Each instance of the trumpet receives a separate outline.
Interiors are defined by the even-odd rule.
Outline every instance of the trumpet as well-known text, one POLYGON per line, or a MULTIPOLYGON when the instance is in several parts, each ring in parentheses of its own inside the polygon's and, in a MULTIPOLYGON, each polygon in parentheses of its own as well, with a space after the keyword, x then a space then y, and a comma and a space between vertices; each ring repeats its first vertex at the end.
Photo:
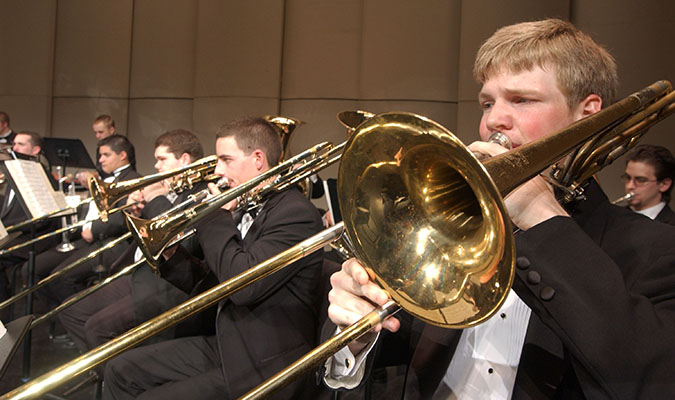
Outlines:
POLYGON ((555 134, 481 162, 448 130, 431 120, 409 113, 384 113, 371 118, 359 125, 344 147, 338 178, 338 190, 343 222, 304 241, 96 348, 68 363, 4 395, 3 399, 19 399, 36 397, 198 312, 333 241, 345 231, 355 251, 377 283, 389 292, 393 301, 364 318, 246 395, 246 399, 263 397, 284 386, 366 332, 396 310, 397 304, 416 317, 441 327, 464 328, 478 324, 493 316, 504 301, 513 281, 515 252, 513 235, 502 197, 572 151, 574 155, 567 163, 554 168, 553 174, 571 187, 569 194, 580 194, 582 170, 576 170, 580 175, 560 173, 585 162, 578 156, 593 155, 592 168, 601 168, 617 154, 617 148, 629 149, 634 140, 624 137, 616 148, 604 145, 614 141, 613 130, 640 110, 647 111, 653 123, 673 113, 675 100, 668 82, 660 81, 555 134), (573 151, 592 142, 590 152, 573 151))

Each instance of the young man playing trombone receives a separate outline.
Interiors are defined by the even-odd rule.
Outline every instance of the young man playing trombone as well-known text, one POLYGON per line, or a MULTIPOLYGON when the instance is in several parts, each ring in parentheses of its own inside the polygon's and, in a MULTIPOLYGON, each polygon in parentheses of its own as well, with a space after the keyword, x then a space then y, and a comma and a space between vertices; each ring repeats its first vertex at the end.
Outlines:
MULTIPOLYGON (((54 262, 55 250, 44 253, 36 258, 36 266, 35 273, 37 281, 62 269, 73 262, 85 256, 128 231, 124 217, 120 212, 112 213, 107 223, 98 218, 98 213, 92 202, 86 218, 93 221, 82 226, 81 238, 73 242, 76 248, 73 252, 67 253, 67 257, 54 262)), ((41 297, 53 306, 58 305, 71 295, 78 292, 84 288, 88 279, 96 276, 94 269, 97 265, 109 266, 125 251, 129 244, 125 242, 103 253, 98 257, 88 261, 36 292, 41 297)), ((140 177, 135 168, 135 150, 133 145, 125 136, 114 135, 101 140, 98 144, 102 169, 111 175, 105 181, 106 183, 119 182, 140 177)), ((117 202, 114 206, 118 207, 126 203, 126 197, 117 202)))
MULTIPOLYGON (((424 323, 403 312, 387 320, 326 363, 325 382, 333 388, 354 388, 364 381, 375 363, 382 360, 408 366, 402 376, 388 378, 385 397, 408 398, 508 399, 513 398, 675 398, 675 381, 672 373, 675 356, 675 248, 671 245, 675 232, 670 226, 656 224, 626 209, 610 205, 594 179, 584 183, 584 196, 564 206, 558 203, 551 185, 539 175, 510 193, 504 201, 510 217, 517 229, 515 282, 505 304, 487 323, 463 330, 446 330, 424 323), (381 344, 378 352, 372 349, 373 342, 381 344)), ((478 98, 483 112, 479 128, 483 141, 496 131, 506 135, 516 147, 538 140, 594 113, 613 101, 617 88, 616 66, 609 54, 571 24, 558 20, 546 20, 503 27, 482 45, 473 70, 482 87, 478 98)), ((358 260, 345 261, 341 271, 331 277, 329 317, 335 325, 327 327, 326 333, 351 324, 390 296, 373 282, 358 260)), ((494 156, 507 150, 493 143, 477 142, 468 147, 473 151, 494 156)))
MULTIPOLYGON (((108 399, 155 398, 170 399, 234 399, 312 347, 315 337, 318 299, 316 293, 321 273, 322 255, 316 252, 292 264, 277 273, 254 283, 219 303, 216 321, 216 335, 183 338, 133 349, 109 361, 106 366, 103 398, 108 399)), ((322 230, 321 218, 315 207, 295 187, 276 193, 267 194, 259 204, 237 204, 236 200, 214 211, 196 225, 196 234, 204 254, 204 262, 221 283, 322 230)), ((216 174, 227 178, 231 186, 240 185, 268 170, 278 162, 281 152, 281 145, 277 131, 270 123, 261 118, 247 118, 232 122, 219 129, 216 142, 217 163, 216 174)), ((195 260, 187 259, 183 251, 177 250, 166 263, 175 268, 180 265, 190 268, 195 260)), ((283 393, 282 398, 297 398, 304 386, 300 382, 283 393)))
MULTIPOLYGON (((182 269, 171 270, 163 269, 163 279, 154 274, 150 267, 146 264, 134 270, 131 276, 125 276, 112 282, 98 291, 87 296, 59 313, 59 319, 79 349, 85 351, 92 349, 139 324, 188 299, 192 290, 207 274, 202 270, 182 269)), ((203 157, 203 149, 199 140, 192 132, 182 129, 176 129, 164 133, 155 140, 155 168, 160 173, 186 166, 203 157)), ((127 204, 134 204, 130 211, 138 217, 149 219, 188 199, 191 194, 206 189, 206 183, 202 182, 177 194, 169 188, 174 177, 148 185, 128 195, 127 204)), ((133 263, 142 256, 136 245, 131 247, 114 264, 120 268, 133 263)), ((172 338, 173 329, 163 332, 162 338, 172 338)))

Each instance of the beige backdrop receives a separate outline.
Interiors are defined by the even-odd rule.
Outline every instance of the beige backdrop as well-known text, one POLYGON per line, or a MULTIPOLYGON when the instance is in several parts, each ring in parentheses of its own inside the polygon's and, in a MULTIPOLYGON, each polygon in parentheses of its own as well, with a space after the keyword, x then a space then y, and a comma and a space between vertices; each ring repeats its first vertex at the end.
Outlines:
MULTIPOLYGON (((290 149, 296 153, 322 140, 341 142, 346 134, 334 117, 339 110, 363 109, 375 112, 399 110, 420 113, 442 123, 466 142, 474 141, 480 112, 475 95, 478 88, 471 76, 472 61, 479 44, 501 25, 546 17, 558 17, 571 20, 611 50, 619 62, 623 96, 659 79, 674 80, 675 1, 669 0, 465 0, 257 0, 253 1, 217 0, 0 0, 0 55, 0 109, 10 113, 12 128, 36 130, 46 136, 81 138, 93 156, 96 145, 90 123, 101 112, 113 115, 119 131, 127 135, 136 146, 140 173, 153 173, 153 139, 168 129, 181 127, 194 130, 204 142, 207 153, 213 153, 215 129, 222 123, 242 115, 280 114, 301 119, 308 123, 295 132, 290 149)), ((655 127, 644 142, 664 145, 675 151, 675 117, 655 127)), ((610 198, 622 194, 622 160, 601 173, 600 178, 610 198)), ((321 175, 336 176, 335 166, 321 175)))

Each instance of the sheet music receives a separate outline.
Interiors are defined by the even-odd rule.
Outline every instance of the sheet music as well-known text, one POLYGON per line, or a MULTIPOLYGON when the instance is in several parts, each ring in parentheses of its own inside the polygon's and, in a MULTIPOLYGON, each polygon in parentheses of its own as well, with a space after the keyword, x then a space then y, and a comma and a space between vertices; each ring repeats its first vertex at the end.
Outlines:
POLYGON ((29 210, 32 217, 40 216, 61 209, 65 207, 65 198, 63 194, 53 190, 52 186, 41 164, 33 161, 19 159, 13 160, 5 161, 5 165, 20 194, 29 210))
POLYGON ((3 223, 0 220, 0 239, 1 239, 5 238, 8 234, 5 228, 3 223))

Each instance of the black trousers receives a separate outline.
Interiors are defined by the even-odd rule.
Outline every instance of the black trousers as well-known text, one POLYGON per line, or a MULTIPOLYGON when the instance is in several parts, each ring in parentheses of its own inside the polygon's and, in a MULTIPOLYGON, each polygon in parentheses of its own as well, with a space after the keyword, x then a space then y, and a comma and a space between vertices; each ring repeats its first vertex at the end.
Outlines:
POLYGON ((60 321, 80 350, 87 351, 100 345, 136 326, 136 322, 131 294, 131 276, 124 276, 112 282, 101 289, 85 297, 62 311, 58 314, 60 321))
MULTIPOLYGON (((130 245, 128 242, 123 242, 114 247, 103 252, 92 259, 85 262, 37 292, 47 298, 50 303, 60 304, 69 297, 85 288, 89 279, 96 277, 94 268, 100 264, 108 270, 111 265, 121 256, 130 245)), ((108 239, 104 241, 95 241, 94 243, 88 244, 82 240, 75 241, 77 249, 70 253, 69 257, 61 262, 52 269, 51 274, 61 270, 80 258, 88 255, 92 252, 98 249, 113 239, 108 239)))
POLYGON ((175 399, 179 400, 188 399, 194 400, 203 399, 226 399, 225 380, 222 373, 217 344, 215 336, 199 336, 172 340, 129 350, 108 362, 105 369, 103 400, 118 399, 175 399))

